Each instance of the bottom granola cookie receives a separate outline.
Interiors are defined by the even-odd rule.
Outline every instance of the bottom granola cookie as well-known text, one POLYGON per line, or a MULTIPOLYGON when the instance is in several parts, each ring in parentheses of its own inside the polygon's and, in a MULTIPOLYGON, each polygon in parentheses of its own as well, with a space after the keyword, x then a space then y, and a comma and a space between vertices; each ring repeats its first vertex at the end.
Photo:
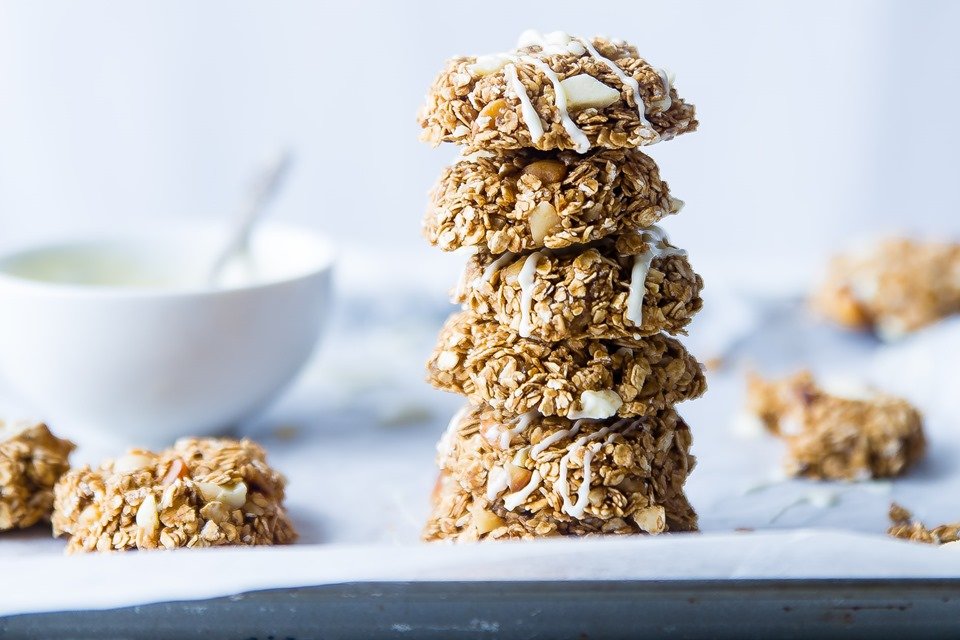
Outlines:
POLYGON ((785 440, 788 446, 787 473, 821 479, 861 480, 901 475, 921 458, 926 448, 921 414, 905 400, 870 389, 845 390, 841 393, 833 393, 818 386, 811 374, 805 371, 779 381, 766 381, 754 376, 748 382, 748 410, 762 421, 767 429, 785 440))
POLYGON ((509 420, 493 410, 469 407, 455 417, 437 448, 441 473, 434 495, 434 509, 423 534, 426 540, 460 540, 527 538, 567 535, 660 533, 697 530, 697 517, 682 488, 696 460, 689 452, 691 437, 687 425, 672 409, 644 418, 573 421, 531 413, 509 420))
POLYGON ((173 448, 156 453, 136 449, 115 460, 108 460, 97 469, 86 467, 73 470, 63 476, 56 486, 53 525, 55 535, 70 535, 67 552, 163 548, 285 544, 295 541, 296 533, 283 507, 285 478, 267 465, 264 450, 251 440, 207 439, 180 439, 173 448))
POLYGON ((8 424, 0 419, 0 531, 28 527, 50 518, 54 500, 54 484, 69 468, 68 457, 75 447, 70 441, 57 438, 51 433, 46 425, 41 423, 20 423, 8 424))

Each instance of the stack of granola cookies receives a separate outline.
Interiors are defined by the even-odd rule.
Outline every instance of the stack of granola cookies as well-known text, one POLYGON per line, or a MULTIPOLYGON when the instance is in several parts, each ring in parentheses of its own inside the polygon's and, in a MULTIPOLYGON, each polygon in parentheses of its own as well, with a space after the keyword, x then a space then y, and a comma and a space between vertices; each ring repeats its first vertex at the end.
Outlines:
POLYGON ((694 530, 698 520, 682 489, 694 463, 689 429, 673 406, 703 393, 706 385, 700 365, 672 335, 682 334, 701 305, 702 280, 655 223, 680 210, 682 203, 671 195, 653 160, 637 149, 696 129, 694 108, 679 98, 666 74, 640 58, 634 47, 619 40, 526 32, 513 52, 488 56, 453 58, 435 82, 419 117, 425 141, 463 144, 462 156, 439 179, 424 226, 429 242, 447 251, 463 249, 472 253, 453 299, 464 307, 446 323, 427 368, 429 379, 436 387, 465 395, 470 403, 452 420, 438 447, 440 473, 424 538, 461 540, 694 530))

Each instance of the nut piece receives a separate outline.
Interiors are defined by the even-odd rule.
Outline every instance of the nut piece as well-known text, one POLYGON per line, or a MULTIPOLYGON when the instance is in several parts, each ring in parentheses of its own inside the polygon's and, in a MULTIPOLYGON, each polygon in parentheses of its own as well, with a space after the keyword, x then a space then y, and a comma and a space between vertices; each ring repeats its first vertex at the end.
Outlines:
POLYGON ((509 57, 502 55, 495 54, 493 55, 486 55, 478 56, 473 64, 467 65, 467 71, 475 77, 482 77, 497 72, 509 62, 509 57))
POLYGON ((541 202, 532 210, 528 218, 531 236, 537 244, 542 244, 546 236, 559 227, 561 221, 554 206, 548 202, 541 202))
POLYGON ((449 371, 456 367, 460 359, 456 353, 451 351, 442 351, 437 358, 436 363, 437 368, 442 371, 449 371))
POLYGON ((665 529, 665 509, 661 506, 651 506, 637 511, 633 516, 633 518, 639 527, 648 533, 653 534, 662 533, 665 529))
POLYGON ((532 471, 523 467, 518 466, 509 462, 504 465, 508 475, 510 492, 514 493, 522 489, 528 485, 532 477, 532 471))
POLYGON ((505 524, 504 520, 492 512, 485 509, 476 509, 473 514, 473 524, 476 529, 478 534, 482 535, 501 527, 505 524))
POLYGON ((156 500, 151 492, 144 498, 139 507, 136 514, 136 523, 139 531, 152 540, 159 527, 159 518, 156 500))
POLYGON ((533 175, 546 184, 552 184, 562 182, 567 174, 567 168, 562 162, 552 159, 545 159, 532 162, 525 167, 522 172, 523 175, 533 175))
POLYGON ((568 110, 575 111, 590 108, 604 108, 614 103, 621 98, 620 91, 606 85, 588 74, 581 74, 564 79, 560 84, 566 96, 568 110))
POLYGON ((134 451, 117 459, 113 465, 114 472, 122 474, 132 473, 138 471, 148 468, 153 464, 153 460, 150 456, 134 451))
POLYGON ((489 103, 482 108, 479 113, 479 117, 485 117, 495 119, 508 105, 507 100, 500 98, 489 103))
POLYGON ((241 508, 246 502, 247 488, 246 484, 241 481, 232 486, 221 486, 216 484, 205 482, 197 482, 196 485, 205 501, 212 502, 216 501, 224 503, 232 508, 237 509, 241 508))

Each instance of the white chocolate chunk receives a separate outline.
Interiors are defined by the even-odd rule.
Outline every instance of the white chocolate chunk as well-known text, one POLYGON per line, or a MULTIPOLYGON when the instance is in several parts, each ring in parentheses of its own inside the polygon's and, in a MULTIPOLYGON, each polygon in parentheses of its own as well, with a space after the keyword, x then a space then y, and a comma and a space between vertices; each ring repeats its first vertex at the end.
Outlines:
POLYGON ((615 415, 617 411, 623 404, 622 398, 614 391, 607 389, 608 390, 594 391, 590 390, 584 391, 581 395, 580 400, 581 410, 569 413, 567 417, 571 419, 604 419, 615 415))
POLYGON ((234 509, 239 509, 245 504, 247 493, 247 486, 241 481, 232 486, 221 486, 213 483, 201 482, 197 482, 196 485, 202 496, 206 501, 211 502, 218 501, 234 509))
POLYGON ((560 83, 567 100, 567 107, 571 112, 590 108, 604 108, 614 103, 621 98, 620 91, 605 84, 588 74, 581 74, 564 79, 560 83))
POLYGON ((477 57, 474 63, 467 66, 467 71, 475 77, 480 77, 492 74, 503 68, 510 60, 508 56, 497 54, 492 55, 485 55, 477 57))

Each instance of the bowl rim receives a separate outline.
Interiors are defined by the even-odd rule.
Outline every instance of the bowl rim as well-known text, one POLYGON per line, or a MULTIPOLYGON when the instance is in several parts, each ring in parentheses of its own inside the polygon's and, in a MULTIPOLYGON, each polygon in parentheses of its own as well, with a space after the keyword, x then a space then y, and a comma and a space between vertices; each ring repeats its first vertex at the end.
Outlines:
MULTIPOLYGON (((142 228, 131 232, 129 228, 105 233, 83 233, 72 236, 31 242, 18 246, 8 247, 0 251, 0 293, 4 290, 36 295, 72 298, 107 299, 161 299, 165 300, 207 297, 227 297, 243 293, 259 291, 313 279, 331 273, 339 257, 332 238, 311 228, 284 222, 264 221, 255 233, 289 234, 305 237, 319 249, 313 265, 285 277, 276 277, 236 286, 218 287, 204 283, 194 285, 158 287, 100 284, 78 284, 48 281, 19 276, 2 268, 3 264, 41 251, 111 245, 134 244, 148 237, 142 228)), ((223 221, 183 219, 164 220, 164 233, 189 230, 205 233, 226 228, 223 221)))

